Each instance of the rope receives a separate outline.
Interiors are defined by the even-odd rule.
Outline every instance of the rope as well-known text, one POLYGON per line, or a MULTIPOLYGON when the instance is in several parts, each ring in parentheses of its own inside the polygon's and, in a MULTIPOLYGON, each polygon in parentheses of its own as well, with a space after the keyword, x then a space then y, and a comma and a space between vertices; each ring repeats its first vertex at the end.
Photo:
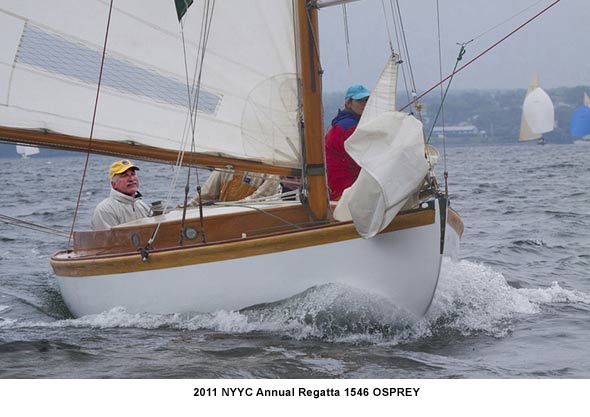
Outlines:
POLYGON ((46 226, 26 221, 16 218, 1 214, 0 215, 0 222, 11 225, 24 228, 41 232, 62 237, 68 237, 71 235, 64 231, 46 226))
MULTIPOLYGON (((190 150, 194 153, 195 147, 195 138, 198 108, 203 65, 209 37, 215 4, 215 0, 211 1, 207 1, 204 5, 205 11, 202 16, 201 27, 198 49, 201 53, 197 56, 194 73, 192 81, 190 80, 184 30, 183 20, 180 21, 181 33, 185 70, 187 92, 190 115, 189 119, 191 132, 190 136, 191 140, 190 150)), ((170 206, 170 202, 172 193, 179 178, 180 170, 184 158, 186 143, 186 135, 183 137, 175 167, 176 171, 170 186, 169 193, 166 198, 165 209, 170 206)), ((180 230, 184 228, 186 217, 186 209, 190 184, 191 171, 189 167, 187 174, 187 178, 185 184, 185 192, 183 208, 183 213, 180 230)), ((160 228, 161 224, 159 221, 146 245, 146 249, 152 245, 155 240, 160 228)), ((200 180, 197 168, 196 171, 197 185, 200 186, 200 180)), ((179 244, 182 244, 183 236, 181 232, 179 244)))
MULTIPOLYGON (((440 81, 418 96, 417 99, 419 99, 423 97, 452 77, 476 61, 510 37, 533 21, 546 12, 562 0, 555 0, 554 2, 529 19, 506 35, 486 49, 462 66, 455 70, 450 74, 446 77, 440 81)), ((400 111, 402 111, 410 106, 412 103, 410 102, 401 108, 400 111)))
MULTIPOLYGON (((195 138, 198 108, 200 96, 202 73, 207 45, 212 24, 213 14, 215 4, 214 0, 211 2, 207 1, 205 5, 206 11, 203 15, 201 27, 200 41, 200 45, 199 49, 202 53, 197 58, 195 65, 195 71, 193 80, 192 89, 194 100, 194 108, 191 102, 192 101, 190 89, 188 92, 188 97, 191 114, 191 151, 195 151, 195 138)), ((181 223, 181 230, 184 229, 186 218, 186 210, 188 199, 188 195, 190 191, 190 168, 189 168, 185 185, 183 211, 181 223)), ((182 37, 187 83, 187 89, 189 83, 185 42, 183 25, 182 28, 182 37)), ((179 243, 181 246, 185 236, 180 232, 179 243)), ((200 187, 200 182, 198 174, 198 170, 196 170, 197 182, 197 186, 200 187)), ((202 217, 201 219, 201 225, 203 225, 202 217)), ((204 237, 204 227, 202 231, 204 237)), ((181 154, 184 156, 184 152, 181 154)), ((155 238, 155 232, 153 237, 155 238)))
POLYGON ((109 32, 113 6, 113 0, 111 0, 110 3, 104 41, 100 68, 98 80, 95 100, 92 119, 86 158, 76 205, 69 235, 67 248, 71 247, 71 244, 74 230, 77 216, 79 209, 82 194, 89 163, 90 151, 92 144, 95 123, 102 78, 104 65, 106 54, 107 43, 109 32))

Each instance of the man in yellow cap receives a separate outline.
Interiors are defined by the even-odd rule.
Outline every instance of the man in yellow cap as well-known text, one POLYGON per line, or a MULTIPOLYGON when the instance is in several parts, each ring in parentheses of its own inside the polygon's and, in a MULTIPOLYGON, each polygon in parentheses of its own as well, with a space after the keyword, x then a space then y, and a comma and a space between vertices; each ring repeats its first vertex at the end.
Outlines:
POLYGON ((91 226, 93 230, 107 230, 114 226, 148 216, 150 211, 149 207, 141 200, 141 194, 139 191, 139 181, 136 172, 140 168, 128 160, 121 160, 112 164, 109 171, 111 186, 110 196, 99 203, 92 214, 91 226))

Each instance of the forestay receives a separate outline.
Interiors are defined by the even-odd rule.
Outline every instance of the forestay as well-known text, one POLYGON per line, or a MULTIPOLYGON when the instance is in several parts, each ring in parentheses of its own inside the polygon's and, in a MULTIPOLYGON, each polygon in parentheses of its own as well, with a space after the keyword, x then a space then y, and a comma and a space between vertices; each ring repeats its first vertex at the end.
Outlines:
POLYGON ((399 211, 422 183, 428 171, 428 163, 425 156, 424 140, 422 124, 412 116, 402 112, 395 111, 395 101, 397 70, 397 58, 394 54, 387 64, 376 86, 373 91, 357 128, 353 134, 345 143, 346 150, 361 168, 360 176, 351 187, 345 190, 335 210, 334 215, 336 219, 343 221, 352 219, 359 234, 366 238, 372 237, 389 225, 399 211))
MULTIPOLYGON (((297 70, 293 4, 288 0, 223 0, 210 9, 212 17, 203 67, 199 99, 195 151, 265 162, 280 166, 299 167, 301 156, 298 119, 297 70)), ((80 137, 89 137, 110 2, 95 0, 54 0, 47 2, 28 0, 3 0, 0 6, 0 24, 3 34, 0 40, 0 126, 33 129, 43 129, 80 137)), ((189 149, 190 139, 187 82, 181 30, 172 1, 152 0, 127 0, 114 3, 94 134, 95 139, 130 142, 172 150, 189 149)), ((183 20, 190 84, 195 78, 206 2, 195 2, 185 15, 183 20)))

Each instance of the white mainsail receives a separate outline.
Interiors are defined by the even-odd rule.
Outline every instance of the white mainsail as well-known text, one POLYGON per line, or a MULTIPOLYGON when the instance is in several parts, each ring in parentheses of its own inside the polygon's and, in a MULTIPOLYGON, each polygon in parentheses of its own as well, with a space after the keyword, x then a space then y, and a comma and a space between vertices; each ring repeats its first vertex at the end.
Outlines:
POLYGON ((538 76, 536 72, 527 91, 522 110, 521 126, 519 140, 523 141, 540 139, 544 133, 551 132, 554 128, 554 106, 548 94, 539 86, 538 76))
MULTIPOLYGON (((205 10, 204 2, 195 2, 184 17, 187 62, 194 63, 202 50, 200 35, 206 13, 213 13, 215 30, 211 30, 204 56, 198 107, 198 132, 194 151, 260 161, 295 168, 301 165, 295 48, 294 17, 292 2, 268 0, 252 2, 234 1, 217 2, 212 10, 205 10)), ((4 29, 0 44, 0 125, 17 128, 42 129, 74 136, 88 137, 98 77, 110 2, 97 1, 61 0, 42 2, 30 0, 4 0, 0 6, 0 26, 4 29), (53 12, 69 10, 76 13, 53 12)), ((187 84, 181 32, 174 8, 169 1, 126 0, 116 3, 112 15, 94 135, 96 139, 136 143, 170 150, 189 149, 190 138, 187 84)), ((194 64, 189 64, 189 80, 195 79, 194 64)))

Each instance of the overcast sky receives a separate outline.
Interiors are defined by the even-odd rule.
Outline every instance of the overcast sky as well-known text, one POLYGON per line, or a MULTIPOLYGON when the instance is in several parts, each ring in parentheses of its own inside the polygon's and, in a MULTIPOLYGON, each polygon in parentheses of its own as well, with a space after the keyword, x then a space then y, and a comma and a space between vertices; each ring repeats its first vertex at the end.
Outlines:
MULTIPOLYGON (((563 86, 590 85, 590 0, 562 0, 545 13, 455 76, 453 83, 453 89, 501 89, 526 88, 536 70, 539 74, 541 86, 548 88, 563 86)), ((372 88, 388 54, 389 49, 383 3, 387 11, 391 10, 391 0, 362 0, 346 5, 350 43, 351 72, 347 66, 342 5, 320 10, 320 27, 322 62, 324 70, 324 92, 343 91, 349 83, 361 82, 372 88)), ((454 65, 459 49, 458 43, 476 39, 466 46, 467 52, 462 62, 466 63, 556 0, 439 0, 443 75, 449 75, 454 65)), ((398 0, 409 47, 411 64, 419 91, 427 90, 440 79, 437 32, 436 0, 398 0)))

